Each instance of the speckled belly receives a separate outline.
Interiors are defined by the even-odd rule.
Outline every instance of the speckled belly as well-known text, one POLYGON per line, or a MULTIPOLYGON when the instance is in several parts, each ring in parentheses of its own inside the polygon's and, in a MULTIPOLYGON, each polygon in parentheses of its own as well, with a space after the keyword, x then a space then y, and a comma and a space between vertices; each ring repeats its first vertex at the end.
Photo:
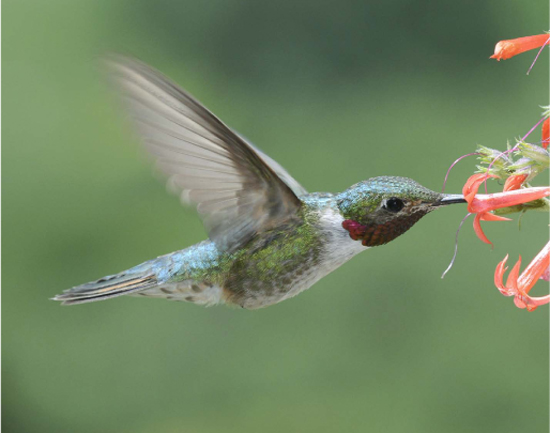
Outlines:
POLYGON ((289 266, 285 269, 282 275, 273 275, 273 279, 257 279, 253 277, 240 278, 237 276, 231 276, 224 286, 224 296, 227 303, 239 305, 248 309, 253 309, 265 307, 279 302, 294 296, 312 285, 323 276, 318 274, 318 270, 314 260, 311 259, 301 263, 299 267, 289 266))
POLYGON ((322 241, 312 227, 303 225, 293 230, 282 230, 254 240, 247 248, 232 257, 231 264, 225 273, 222 285, 227 303, 236 304, 249 309, 264 307, 281 301, 295 295, 309 287, 320 278, 317 273, 322 251, 322 241))

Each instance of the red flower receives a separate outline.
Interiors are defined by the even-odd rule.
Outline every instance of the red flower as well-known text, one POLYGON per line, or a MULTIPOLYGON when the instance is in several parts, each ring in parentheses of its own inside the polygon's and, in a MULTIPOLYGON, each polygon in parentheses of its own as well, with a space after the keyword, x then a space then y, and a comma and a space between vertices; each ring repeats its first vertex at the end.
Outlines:
POLYGON ((535 284, 537 280, 541 278, 546 279, 548 275, 550 266, 550 242, 548 242, 535 258, 531 262, 520 276, 519 271, 521 264, 521 255, 518 261, 512 269, 507 279, 506 285, 503 285, 503 276, 507 269, 505 265, 508 258, 508 254, 497 266, 495 271, 494 280, 496 286, 503 295, 508 296, 514 296, 514 303, 519 308, 525 308, 529 311, 535 310, 538 306, 550 303, 550 295, 539 297, 532 297, 527 294, 535 284))
POLYGON ((550 187, 541 187, 517 189, 525 179, 524 177, 518 185, 520 177, 516 177, 510 181, 505 186, 505 192, 490 194, 476 194, 480 186, 488 177, 496 178, 497 176, 491 174, 479 173, 470 177, 463 188, 463 194, 465 199, 468 203, 468 212, 476 214, 474 221, 474 230, 478 237, 485 243, 492 244, 485 235, 481 227, 480 221, 509 221, 510 219, 489 213, 491 211, 506 207, 513 206, 542 198, 550 195, 550 187))
POLYGON ((547 149, 549 145, 550 141, 550 118, 546 118, 542 126, 542 148, 547 149))
POLYGON ((505 192, 519 189, 520 187, 526 179, 528 175, 514 175, 505 180, 505 184, 503 190, 505 192))
POLYGON ((494 54, 489 58, 493 58, 499 61, 508 59, 514 56, 522 53, 526 51, 541 47, 544 45, 549 43, 550 37, 547 33, 539 35, 523 37, 510 40, 504 40, 497 43, 495 47, 494 54))

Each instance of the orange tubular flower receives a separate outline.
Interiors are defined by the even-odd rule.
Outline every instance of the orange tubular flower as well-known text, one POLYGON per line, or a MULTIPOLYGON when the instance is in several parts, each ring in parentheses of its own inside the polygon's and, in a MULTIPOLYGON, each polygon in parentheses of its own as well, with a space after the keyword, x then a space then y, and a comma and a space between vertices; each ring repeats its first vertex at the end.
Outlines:
POLYGON ((492 211, 501 208, 518 205, 542 198, 550 195, 550 187, 541 187, 517 189, 522 184, 519 183, 520 177, 513 179, 505 185, 508 189, 501 193, 487 194, 476 194, 480 186, 488 177, 496 178, 497 176, 491 174, 479 173, 470 177, 463 188, 463 194, 465 199, 468 203, 468 212, 476 214, 474 221, 474 230, 477 236, 484 242, 488 244, 492 244, 485 235, 481 227, 480 221, 509 221, 510 219, 489 213, 492 211))
POLYGON ((507 40, 499 41, 495 47, 494 54, 489 58, 493 58, 499 61, 501 60, 505 60, 529 50, 542 47, 544 45, 549 43, 550 37, 548 34, 542 34, 540 35, 530 36, 507 40))
POLYGON ((503 295, 508 296, 514 296, 514 303, 519 308, 525 308, 529 311, 535 310, 538 306, 550 303, 550 295, 539 297, 530 297, 528 293, 539 278, 547 279, 550 266, 550 243, 549 241, 536 257, 531 262, 519 277, 519 271, 521 264, 521 255, 509 275, 505 286, 503 283, 503 276, 508 268, 505 265, 508 258, 508 254, 497 266, 495 271, 494 280, 496 286, 503 295))
POLYGON ((542 148, 547 149, 550 143, 550 118, 546 118, 542 126, 542 148))
POLYGON ((505 192, 519 189, 520 187, 526 179, 528 175, 513 175, 515 176, 510 176, 507 180, 506 178, 505 184, 503 190, 505 192))

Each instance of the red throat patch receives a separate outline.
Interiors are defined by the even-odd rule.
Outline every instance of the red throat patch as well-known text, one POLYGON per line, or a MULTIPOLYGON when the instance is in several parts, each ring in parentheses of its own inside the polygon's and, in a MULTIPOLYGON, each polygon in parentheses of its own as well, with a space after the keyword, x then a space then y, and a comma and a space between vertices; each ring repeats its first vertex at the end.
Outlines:
POLYGON ((350 237, 354 240, 364 239, 366 233, 367 227, 353 220, 344 220, 342 223, 342 227, 349 232, 350 237))
POLYGON ((350 237, 354 240, 360 240, 364 246, 371 247, 383 245, 391 241, 405 232, 417 222, 425 213, 421 212, 416 213, 391 220, 381 224, 374 224, 364 225, 354 220, 343 220, 342 227, 349 232, 350 237))

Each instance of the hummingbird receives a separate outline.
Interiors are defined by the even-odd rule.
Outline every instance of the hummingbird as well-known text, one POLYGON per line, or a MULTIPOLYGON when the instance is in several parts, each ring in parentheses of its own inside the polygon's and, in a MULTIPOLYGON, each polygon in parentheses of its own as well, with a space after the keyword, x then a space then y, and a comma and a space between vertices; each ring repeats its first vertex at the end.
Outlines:
POLYGON ((225 124, 196 99, 162 74, 140 61, 124 57, 113 57, 106 61, 110 78, 130 115, 145 146, 168 179, 169 186, 179 192, 182 202, 195 205, 210 238, 193 246, 145 262, 122 272, 71 288, 53 298, 65 305, 81 304, 127 295, 183 301, 206 306, 226 304, 255 309, 275 304, 299 294, 362 251, 391 242, 409 229, 425 215, 443 206, 465 202, 462 195, 437 193, 408 178, 389 176, 374 177, 360 182, 337 194, 324 192, 308 193, 283 167, 225 124))

